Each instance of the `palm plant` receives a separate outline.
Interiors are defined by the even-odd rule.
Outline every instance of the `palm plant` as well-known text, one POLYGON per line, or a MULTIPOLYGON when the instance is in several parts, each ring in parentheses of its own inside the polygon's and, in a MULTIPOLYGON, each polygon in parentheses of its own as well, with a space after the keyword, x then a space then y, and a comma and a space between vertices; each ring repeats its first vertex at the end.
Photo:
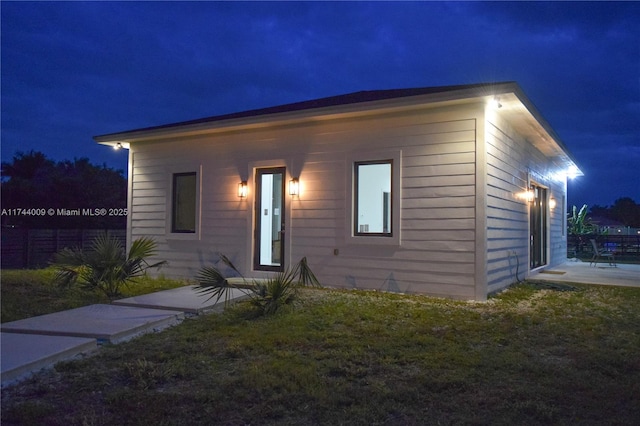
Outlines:
POLYGON ((252 290, 251 304, 258 309, 259 315, 269 315, 274 313, 284 306, 292 303, 296 299, 300 281, 296 281, 295 271, 291 270, 287 270, 279 273, 265 282, 256 282, 252 290))
POLYGON ((91 250, 85 251, 79 248, 66 248, 55 255, 52 265, 57 271, 55 281, 61 285, 69 286, 78 283, 88 289, 101 292, 111 300, 121 295, 121 288, 141 277, 151 268, 158 268, 167 262, 161 261, 151 264, 146 259, 155 255, 157 246, 154 240, 146 237, 134 240, 127 254, 119 240, 113 236, 103 232, 92 241, 91 250))
POLYGON ((302 286, 317 287, 321 287, 320 283, 308 265, 307 258, 303 257, 295 267, 293 273, 293 275, 297 277, 299 282, 302 286))
POLYGON ((226 306, 230 299, 232 289, 238 289, 250 297, 252 305, 258 308, 260 314, 267 315, 275 312, 281 307, 291 303, 297 298, 297 290, 304 286, 320 287, 319 281, 311 270, 305 257, 292 269, 288 269, 265 281, 249 280, 244 278, 238 269, 224 254, 218 254, 222 262, 242 278, 242 283, 231 283, 219 269, 210 266, 202 268, 196 277, 197 282, 196 291, 203 295, 209 295, 209 299, 216 298, 216 303, 223 298, 226 306))
POLYGON ((572 211, 569 213, 568 220, 568 233, 571 235, 583 235, 593 233, 595 229, 595 227, 591 222, 590 218, 587 217, 588 207, 585 203, 578 212, 576 205, 572 207, 572 211))
POLYGON ((576 247, 574 253, 576 255, 583 250, 581 249, 585 243, 584 236, 595 232, 596 228, 591 222, 590 218, 587 217, 588 207, 586 203, 578 210, 576 206, 573 206, 571 211, 568 215, 567 222, 567 228, 569 235, 576 237, 576 247))

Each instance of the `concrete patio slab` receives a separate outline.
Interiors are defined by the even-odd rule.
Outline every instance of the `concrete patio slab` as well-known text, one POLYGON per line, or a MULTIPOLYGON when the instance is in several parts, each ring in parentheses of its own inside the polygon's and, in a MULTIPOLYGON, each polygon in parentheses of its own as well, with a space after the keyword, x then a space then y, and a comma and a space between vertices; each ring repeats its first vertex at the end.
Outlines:
POLYGON ((100 343, 116 343, 124 341, 146 332, 156 331, 178 323, 184 318, 184 313, 174 311, 99 304, 69 310, 25 319, 2 324, 0 328, 2 332, 95 338, 100 343))
POLYGON ((8 385, 44 368, 48 368, 61 361, 71 359, 82 354, 86 354, 97 350, 97 340, 89 338, 10 333, 0 333, 1 356, 0 361, 0 373, 2 386, 8 385))
POLYGON ((590 266, 589 262, 573 261, 568 261, 563 264, 536 272, 530 275, 530 279, 559 282, 592 284, 636 287, 640 287, 640 265, 634 264, 617 264, 615 267, 606 263, 599 263, 594 266, 590 266))
MULTIPOLYGON (((198 293, 195 286, 185 286, 163 291, 128 298, 119 300, 113 302, 113 305, 138 307, 158 309, 173 310, 197 315, 214 312, 222 312, 224 308, 224 297, 217 302, 215 297, 210 299, 210 295, 205 295, 198 293)), ((236 301, 246 297, 246 293, 238 289, 230 289, 229 293, 230 299, 236 301)))

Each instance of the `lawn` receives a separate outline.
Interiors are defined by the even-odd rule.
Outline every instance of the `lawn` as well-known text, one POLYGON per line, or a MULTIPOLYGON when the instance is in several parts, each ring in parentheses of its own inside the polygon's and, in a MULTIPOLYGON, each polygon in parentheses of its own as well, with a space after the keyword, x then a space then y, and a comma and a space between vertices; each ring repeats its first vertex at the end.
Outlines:
POLYGON ((54 369, 2 391, 2 424, 93 425, 155 424, 168 425, 320 424, 325 425, 520 424, 636 424, 640 416, 640 289, 576 285, 574 291, 529 282, 514 287, 485 302, 463 302, 412 295, 319 289, 305 290, 296 305, 273 316, 256 318, 247 304, 234 305, 223 314, 191 318, 176 327, 115 346, 107 346, 89 358, 58 364, 54 369))
MULTIPOLYGON (((77 286, 70 288, 63 288, 53 282, 57 271, 52 268, 33 270, 2 270, 0 275, 1 283, 1 322, 13 321, 33 316, 42 315, 97 303, 110 303, 106 297, 95 292, 82 289, 77 286)), ((132 285, 123 287, 123 297, 129 297, 152 292, 174 288, 187 283, 161 278, 144 277, 139 279, 132 285)))

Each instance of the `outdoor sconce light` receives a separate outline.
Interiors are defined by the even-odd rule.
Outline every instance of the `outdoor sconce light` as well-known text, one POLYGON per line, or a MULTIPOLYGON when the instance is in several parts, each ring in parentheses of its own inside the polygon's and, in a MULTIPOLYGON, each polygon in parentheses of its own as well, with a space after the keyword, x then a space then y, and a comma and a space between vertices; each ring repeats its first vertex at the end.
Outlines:
POLYGON ((113 147, 114 150, 119 150, 123 148, 122 143, 118 142, 119 143, 116 143, 113 147))
POLYGON ((493 107, 493 108, 498 109, 502 108, 502 104, 500 102, 500 98, 497 96, 496 96, 492 99, 491 103, 493 107))
POLYGON ((556 202, 555 198, 550 198, 549 203, 549 208, 553 210, 555 208, 557 203, 556 202))
POLYGON ((246 198, 248 190, 247 189, 247 181, 243 181, 238 184, 238 197, 242 198, 246 198))
POLYGON ((531 189, 526 192, 526 198, 528 202, 534 202, 537 197, 536 198, 536 193, 531 189))
POLYGON ((294 178, 289 181, 289 194, 292 196, 298 196, 299 194, 299 182, 297 178, 294 178))

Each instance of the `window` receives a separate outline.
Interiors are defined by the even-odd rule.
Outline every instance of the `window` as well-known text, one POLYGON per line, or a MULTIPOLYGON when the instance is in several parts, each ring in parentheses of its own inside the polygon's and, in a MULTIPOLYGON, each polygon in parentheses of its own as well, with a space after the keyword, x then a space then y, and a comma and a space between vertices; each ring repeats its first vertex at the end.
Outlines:
POLYGON ((391 237, 394 231, 392 218, 393 206, 392 190, 393 186, 393 159, 376 161, 355 162, 354 177, 354 236, 384 236, 391 237))
POLYGON ((179 173, 173 174, 172 217, 171 233, 195 233, 196 229, 196 197, 197 187, 196 173, 179 173))

